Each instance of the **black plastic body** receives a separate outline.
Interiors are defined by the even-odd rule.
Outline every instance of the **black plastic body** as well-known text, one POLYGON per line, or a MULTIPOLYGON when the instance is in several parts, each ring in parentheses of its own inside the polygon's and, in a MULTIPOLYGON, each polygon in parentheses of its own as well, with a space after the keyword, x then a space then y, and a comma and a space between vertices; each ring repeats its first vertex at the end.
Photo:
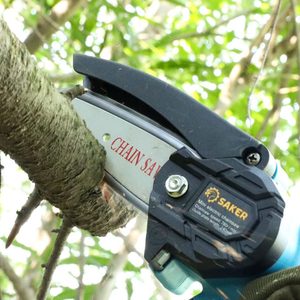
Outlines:
POLYGON ((257 167, 264 169, 269 160, 268 150, 255 139, 233 126, 198 102, 184 93, 168 84, 156 78, 135 69, 114 62, 82 55, 74 55, 74 68, 76 72, 86 75, 84 83, 86 87, 94 92, 107 96, 149 117, 165 127, 178 134, 204 158, 218 158, 233 157, 240 158, 246 155, 250 152, 259 152, 261 155, 261 160, 257 167))
MULTIPOLYGON (((165 164, 155 179, 153 190, 150 200, 145 257, 152 267, 156 269, 153 259, 163 249, 167 251, 193 269, 197 271, 205 278, 228 276, 249 276, 263 271, 274 263, 282 253, 283 248, 274 246, 274 242, 278 234, 285 205, 273 182, 264 172, 257 168, 247 166, 241 160, 233 158, 217 159, 200 159, 193 157, 187 149, 182 149, 171 156, 170 160, 165 164), (213 224, 207 221, 201 216, 191 212, 195 204, 209 187, 216 187, 220 190, 219 198, 224 197, 241 209, 238 214, 242 215, 241 211, 247 211, 248 217, 247 223, 234 233, 225 233, 213 224), (175 199, 167 195, 165 184, 166 179, 173 174, 179 174, 185 177, 189 183, 188 192, 180 198, 175 199)), ((213 211, 221 214, 220 220, 224 215, 230 228, 232 223, 240 224, 235 214, 238 210, 229 211, 215 202, 210 204, 205 196, 201 199, 208 204, 203 210, 208 212, 208 218, 215 222, 213 211)))

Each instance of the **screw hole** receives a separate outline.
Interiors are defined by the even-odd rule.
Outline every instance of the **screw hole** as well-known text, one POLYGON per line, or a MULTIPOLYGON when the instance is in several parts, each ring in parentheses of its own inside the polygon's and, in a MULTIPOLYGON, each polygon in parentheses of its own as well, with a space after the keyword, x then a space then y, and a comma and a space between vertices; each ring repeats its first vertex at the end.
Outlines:
POLYGON ((104 135, 103 133, 102 139, 104 142, 108 142, 111 138, 111 135, 109 133, 105 133, 104 135))

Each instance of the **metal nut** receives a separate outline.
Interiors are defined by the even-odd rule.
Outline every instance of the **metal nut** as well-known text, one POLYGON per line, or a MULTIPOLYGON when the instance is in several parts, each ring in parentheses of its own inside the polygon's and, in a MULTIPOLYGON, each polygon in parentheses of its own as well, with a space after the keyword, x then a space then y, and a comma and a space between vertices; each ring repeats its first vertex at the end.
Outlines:
POLYGON ((174 198, 178 198, 182 196, 187 192, 188 188, 188 182, 186 178, 180 175, 173 175, 169 176, 165 183, 165 187, 167 192, 170 197, 174 198))

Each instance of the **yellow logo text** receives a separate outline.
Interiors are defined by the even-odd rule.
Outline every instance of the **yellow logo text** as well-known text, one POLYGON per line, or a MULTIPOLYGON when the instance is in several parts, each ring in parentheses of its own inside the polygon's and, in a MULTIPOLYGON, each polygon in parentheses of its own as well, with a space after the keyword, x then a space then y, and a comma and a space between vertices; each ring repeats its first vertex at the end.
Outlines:
POLYGON ((221 194, 218 188, 214 187, 209 187, 205 192, 205 196, 207 197, 207 201, 210 203, 215 203, 222 207, 232 214, 236 216, 242 220, 246 220, 248 217, 248 213, 236 205, 229 201, 223 197, 221 197, 221 194))

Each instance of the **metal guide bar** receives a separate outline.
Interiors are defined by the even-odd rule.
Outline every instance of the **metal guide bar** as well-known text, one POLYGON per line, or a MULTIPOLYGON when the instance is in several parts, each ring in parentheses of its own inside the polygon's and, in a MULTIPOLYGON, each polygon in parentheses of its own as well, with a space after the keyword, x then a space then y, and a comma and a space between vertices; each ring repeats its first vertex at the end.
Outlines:
POLYGON ((110 184, 114 186, 112 178, 115 178, 115 186, 120 191, 120 185, 124 187, 122 193, 127 195, 129 201, 138 206, 138 199, 148 205, 150 194, 152 190, 154 178, 156 174, 169 158, 176 150, 187 146, 181 141, 161 128, 145 120, 138 115, 123 108, 119 104, 115 105, 114 101, 102 96, 96 96, 90 93, 86 93, 78 98, 74 99, 72 103, 79 114, 85 121, 88 127, 100 143, 104 146, 107 153, 107 158, 105 168, 106 172, 110 175, 110 184), (129 193, 124 193, 126 189, 129 193))

